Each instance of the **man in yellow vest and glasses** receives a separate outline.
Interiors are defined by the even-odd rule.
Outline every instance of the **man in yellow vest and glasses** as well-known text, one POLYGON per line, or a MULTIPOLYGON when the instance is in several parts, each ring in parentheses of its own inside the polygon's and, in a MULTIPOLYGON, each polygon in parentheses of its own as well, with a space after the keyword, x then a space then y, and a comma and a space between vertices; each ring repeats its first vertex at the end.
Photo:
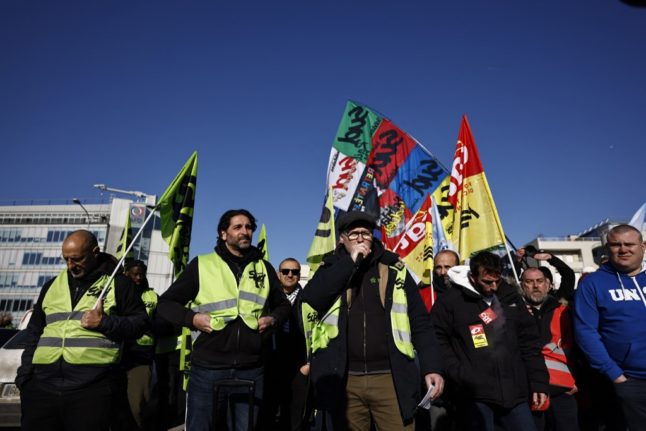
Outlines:
POLYGON ((122 343, 142 336, 149 324, 145 308, 130 279, 118 274, 108 288, 102 303, 95 307, 98 298, 118 262, 112 256, 100 252, 96 237, 90 231, 78 230, 70 234, 62 244, 62 257, 68 268, 43 286, 27 328, 29 335, 15 382, 21 390, 22 430, 108 430, 117 395, 125 397, 125 393, 118 393, 118 368, 122 343))
POLYGON ((352 211, 340 216, 337 224, 340 235, 339 245, 333 254, 326 258, 304 290, 301 299, 318 313, 318 321, 312 330, 310 345, 311 353, 311 376, 314 386, 317 407, 327 412, 326 426, 335 430, 369 430, 373 420, 377 430, 414 430, 414 412, 421 399, 420 386, 422 375, 428 387, 432 387, 431 396, 436 399, 443 391, 442 363, 431 322, 414 281, 397 255, 384 249, 383 244, 372 235, 377 223, 372 216, 364 212, 352 211))
POLYGON ((199 335, 193 341, 191 370, 187 391, 187 416, 186 429, 190 431, 220 429, 248 430, 249 406, 247 389, 243 387, 221 388, 217 402, 218 419, 227 414, 227 423, 213 423, 214 391, 216 385, 225 380, 248 380, 254 382, 254 402, 252 419, 255 423, 263 391, 262 335, 288 318, 291 306, 281 289, 275 270, 251 242, 256 223, 254 216, 244 209, 226 211, 220 219, 218 226, 219 238, 214 252, 193 259, 182 274, 160 298, 158 312, 161 317, 172 323, 189 327, 199 335))

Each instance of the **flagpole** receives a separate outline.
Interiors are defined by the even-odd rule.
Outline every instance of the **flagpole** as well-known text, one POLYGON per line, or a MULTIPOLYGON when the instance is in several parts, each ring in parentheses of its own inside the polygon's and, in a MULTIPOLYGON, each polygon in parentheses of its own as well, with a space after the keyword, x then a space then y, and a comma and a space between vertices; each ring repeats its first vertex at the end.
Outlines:
POLYGON ((515 267, 515 263, 511 255, 511 253, 508 246, 507 241, 505 241, 505 248, 507 252, 507 254, 510 260, 510 262, 515 279, 518 285, 520 286, 519 276, 518 275, 515 267))
POLYGON ((152 218, 157 210, 157 206, 152 208, 150 213, 142 225, 137 233, 133 238, 131 242, 126 249, 123 255, 116 266, 111 275, 109 279, 104 286, 93 308, 96 309, 100 302, 103 298, 108 287, 114 279, 119 269, 123 263, 131 249, 132 249, 136 241, 141 235, 145 227, 152 218))

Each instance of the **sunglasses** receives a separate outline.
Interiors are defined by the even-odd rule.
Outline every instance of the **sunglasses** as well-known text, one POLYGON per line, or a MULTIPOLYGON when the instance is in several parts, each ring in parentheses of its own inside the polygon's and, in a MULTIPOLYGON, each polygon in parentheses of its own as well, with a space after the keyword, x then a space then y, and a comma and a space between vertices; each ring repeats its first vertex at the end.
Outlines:
POLYGON ((279 270, 281 274, 286 276, 290 274, 290 273, 294 275, 295 276, 300 276, 300 269, 281 269, 279 270))

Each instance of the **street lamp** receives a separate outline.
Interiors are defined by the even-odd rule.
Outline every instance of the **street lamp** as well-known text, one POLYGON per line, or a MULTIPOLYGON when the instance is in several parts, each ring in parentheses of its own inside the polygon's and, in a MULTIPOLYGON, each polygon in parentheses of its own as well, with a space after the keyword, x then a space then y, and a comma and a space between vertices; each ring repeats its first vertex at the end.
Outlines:
POLYGON ((90 216, 87 210, 83 205, 80 200, 81 199, 75 198, 73 198, 72 202, 80 206, 85 213, 86 214, 87 228, 89 231, 90 227, 90 216))

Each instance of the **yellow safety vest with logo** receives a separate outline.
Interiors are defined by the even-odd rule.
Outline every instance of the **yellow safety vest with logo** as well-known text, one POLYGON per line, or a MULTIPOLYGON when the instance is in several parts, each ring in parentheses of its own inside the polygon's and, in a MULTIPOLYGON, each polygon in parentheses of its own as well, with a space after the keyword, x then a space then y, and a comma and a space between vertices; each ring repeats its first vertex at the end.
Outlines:
MULTIPOLYGON (((397 349, 403 354, 412 359, 415 357, 414 347, 411 338, 410 324, 407 312, 408 308, 407 298, 404 288, 406 276, 406 268, 401 261, 390 267, 379 263, 379 287, 382 305, 385 301, 385 291, 388 279, 388 272, 390 268, 396 272, 390 315, 393 338, 397 349)), ((309 304, 303 303, 302 308, 302 317, 305 334, 307 351, 313 353, 320 349, 326 348, 331 340, 337 337, 339 332, 338 321, 341 308, 341 297, 339 297, 321 319, 316 319, 317 313, 309 304)))
MULTIPOLYGON (((46 325, 40 338, 33 356, 32 364, 52 364, 62 356, 65 362, 78 365, 106 365, 115 363, 119 360, 120 352, 120 344, 109 339, 98 331, 86 329, 81 326, 81 318, 83 314, 93 308, 101 291, 110 277, 106 275, 101 277, 86 291, 73 309, 68 280, 67 270, 63 270, 54 281, 45 295, 41 306, 46 317, 46 325)), ((116 307, 115 289, 113 280, 107 290, 103 305, 103 314, 110 315, 116 307)))
POLYGON ((192 309, 197 312, 211 314, 211 327, 215 330, 222 330, 229 322, 234 320, 239 316, 249 328, 254 330, 258 329, 258 319, 261 315, 269 294, 270 286, 264 261, 260 260, 250 263, 244 268, 238 284, 234 275, 227 264, 216 252, 210 254, 198 256, 199 288, 197 296, 193 302, 192 309))
MULTIPOLYGON (((158 296, 153 289, 146 289, 141 295, 142 303, 143 301, 147 313, 149 318, 152 319, 155 308, 156 309, 158 301, 158 296)), ((152 346, 154 343, 154 339, 152 335, 145 334, 137 340, 137 344, 143 346, 152 346)))

